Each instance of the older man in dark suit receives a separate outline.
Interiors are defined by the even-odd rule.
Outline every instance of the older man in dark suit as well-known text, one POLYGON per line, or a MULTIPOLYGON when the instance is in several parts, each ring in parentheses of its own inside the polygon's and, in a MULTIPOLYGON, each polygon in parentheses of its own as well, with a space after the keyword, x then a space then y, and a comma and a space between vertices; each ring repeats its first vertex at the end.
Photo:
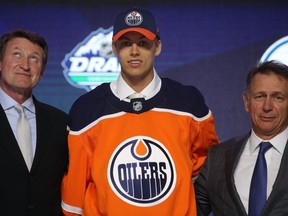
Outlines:
POLYGON ((60 205, 61 200, 60 189, 63 175, 67 168, 68 159, 67 138, 66 126, 67 122, 67 114, 49 105, 37 101, 32 95, 32 90, 37 84, 43 74, 47 60, 48 49, 46 41, 40 36, 34 33, 22 30, 17 30, 2 35, 0 39, 0 124, 0 215, 11 216, 57 216, 62 215, 60 205))
POLYGON ((247 77, 246 84, 246 89, 243 94, 244 104, 246 111, 249 112, 252 122, 252 129, 247 135, 231 139, 220 144, 210 149, 204 165, 201 169, 200 174, 195 183, 195 188, 197 200, 197 209, 198 215, 209 215, 212 211, 215 216, 243 216, 247 215, 252 216, 275 216, 288 215, 288 149, 287 145, 288 135, 288 66, 275 61, 269 61, 260 64, 251 70, 247 77))

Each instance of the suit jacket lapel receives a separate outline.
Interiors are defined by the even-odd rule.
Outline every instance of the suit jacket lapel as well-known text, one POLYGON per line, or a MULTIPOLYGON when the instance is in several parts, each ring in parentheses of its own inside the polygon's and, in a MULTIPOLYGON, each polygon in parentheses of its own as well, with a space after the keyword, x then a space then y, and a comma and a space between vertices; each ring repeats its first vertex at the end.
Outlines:
POLYGON ((288 140, 287 140, 283 155, 281 161, 281 162, 277 176, 273 185, 273 188, 269 197, 266 203, 262 212, 264 216, 265 215, 268 214, 271 209, 270 205, 273 205, 273 202, 277 201, 278 203, 279 199, 279 193, 285 193, 287 189, 288 175, 288 171, 287 173, 288 167, 288 162, 287 164, 288 158, 288 140), (284 189, 283 191, 283 187, 284 185, 284 189))
MULTIPOLYGON (((273 189, 271 193, 271 197, 273 194, 273 190, 274 192, 277 188, 282 182, 284 180, 288 178, 288 171, 287 173, 288 167, 288 162, 287 164, 288 158, 288 140, 287 140, 285 149, 282 157, 281 162, 277 176, 275 182, 273 186, 273 189)), ((286 184, 287 184, 286 180, 285 183, 286 184)))
POLYGON ((1 136, 0 145, 3 147, 7 149, 19 163, 23 168, 24 169, 28 171, 25 161, 23 157, 17 141, 14 135, 10 125, 8 119, 2 106, 0 104, 0 138, 1 136))
POLYGON ((240 158, 241 154, 250 135, 250 133, 242 137, 237 138, 229 145, 231 145, 230 149, 226 152, 226 162, 225 166, 227 169, 226 176, 227 182, 227 186, 228 192, 229 190, 232 195, 232 200, 236 205, 239 210, 241 216, 242 215, 247 215, 247 214, 241 200, 236 188, 234 178, 234 173, 240 158))
POLYGON ((42 108, 42 106, 40 102, 39 102, 33 97, 36 113, 36 121, 37 133, 36 138, 37 136, 36 143, 36 149, 32 167, 31 172, 36 169, 40 162, 42 158, 42 156, 45 151, 46 145, 47 147, 47 142, 49 142, 49 136, 51 129, 51 122, 49 117, 49 113, 46 113, 42 108))

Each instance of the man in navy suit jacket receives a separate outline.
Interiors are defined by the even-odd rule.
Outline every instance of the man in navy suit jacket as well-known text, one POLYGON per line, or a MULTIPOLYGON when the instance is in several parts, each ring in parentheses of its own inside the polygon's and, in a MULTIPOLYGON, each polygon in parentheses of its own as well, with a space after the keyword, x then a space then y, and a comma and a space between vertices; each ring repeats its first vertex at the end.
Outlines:
POLYGON ((37 84, 43 74, 47 60, 48 49, 46 41, 40 36, 34 33, 22 30, 18 30, 1 35, 0 40, 0 146, 0 215, 11 216, 57 216, 62 215, 61 208, 61 197, 60 188, 63 175, 67 168, 68 159, 67 138, 67 133, 66 129, 67 121, 67 114, 49 105, 39 102, 32 95, 32 90, 37 84), (30 135, 31 139, 31 155, 32 163, 26 163, 21 150, 17 143, 24 138, 18 136, 17 122, 19 115, 14 105, 22 105, 30 126, 31 133, 27 132, 26 135, 30 135))
POLYGON ((274 61, 269 61, 260 64, 251 70, 246 79, 246 89, 243 94, 244 104, 246 110, 250 115, 252 123, 252 130, 244 136, 230 139, 210 149, 205 162, 195 183, 195 188, 197 203, 197 209, 198 215, 209 215, 212 211, 215 216, 240 216, 249 215, 247 210, 255 208, 255 204, 249 204, 249 201, 259 201, 255 199, 249 199, 250 185, 259 149, 258 145, 263 141, 268 141, 273 145, 265 154, 267 166, 267 187, 263 187, 267 190, 266 199, 266 203, 264 198, 264 207, 255 215, 267 216, 273 216, 288 215, 288 149, 287 145, 288 135, 288 67, 280 62, 274 61))

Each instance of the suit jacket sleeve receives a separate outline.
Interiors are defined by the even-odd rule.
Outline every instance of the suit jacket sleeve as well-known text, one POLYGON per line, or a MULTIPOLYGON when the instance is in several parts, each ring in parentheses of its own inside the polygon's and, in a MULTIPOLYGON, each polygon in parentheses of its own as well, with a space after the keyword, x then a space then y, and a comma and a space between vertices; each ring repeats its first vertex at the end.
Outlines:
POLYGON ((208 156, 205 161, 205 162, 201 168, 200 171, 200 173, 197 179, 194 184, 195 184, 195 188, 197 207, 197 215, 202 216, 207 215, 211 212, 211 208, 208 196, 208 188, 207 177, 208 171, 207 173, 208 168, 208 164, 209 156, 208 156))

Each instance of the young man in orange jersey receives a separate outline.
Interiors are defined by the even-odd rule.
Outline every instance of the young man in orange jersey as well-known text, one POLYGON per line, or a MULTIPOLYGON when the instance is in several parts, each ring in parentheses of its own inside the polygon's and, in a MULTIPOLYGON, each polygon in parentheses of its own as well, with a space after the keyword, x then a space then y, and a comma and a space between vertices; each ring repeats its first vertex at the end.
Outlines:
POLYGON ((203 98, 202 94, 193 86, 185 86, 169 79, 160 78, 154 68, 154 58, 161 53, 162 44, 160 39, 159 30, 152 14, 144 9, 133 8, 118 15, 114 23, 113 50, 118 57, 121 65, 121 72, 119 77, 116 81, 103 84, 79 98, 73 105, 70 111, 69 131, 69 139, 70 159, 69 170, 63 181, 62 190, 63 194, 62 207, 65 215, 74 215, 97 216, 103 215, 116 216, 151 216, 168 215, 173 216, 196 215, 196 208, 193 183, 192 178, 197 176, 206 156, 207 150, 210 146, 219 142, 215 130, 213 117, 203 98))

